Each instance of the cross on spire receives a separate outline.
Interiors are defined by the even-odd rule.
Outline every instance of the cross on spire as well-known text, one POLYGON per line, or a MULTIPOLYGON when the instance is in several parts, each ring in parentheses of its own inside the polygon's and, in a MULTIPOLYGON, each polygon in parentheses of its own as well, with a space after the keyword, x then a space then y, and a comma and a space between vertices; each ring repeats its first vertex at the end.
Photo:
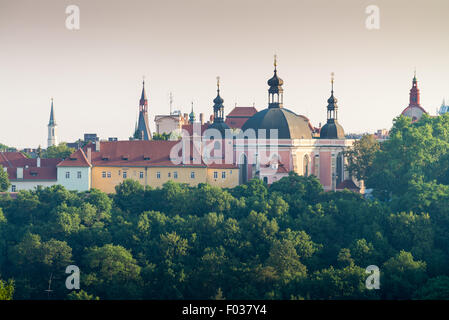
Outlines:
POLYGON ((335 74, 333 71, 331 74, 331 81, 332 91, 333 93, 334 79, 335 74))

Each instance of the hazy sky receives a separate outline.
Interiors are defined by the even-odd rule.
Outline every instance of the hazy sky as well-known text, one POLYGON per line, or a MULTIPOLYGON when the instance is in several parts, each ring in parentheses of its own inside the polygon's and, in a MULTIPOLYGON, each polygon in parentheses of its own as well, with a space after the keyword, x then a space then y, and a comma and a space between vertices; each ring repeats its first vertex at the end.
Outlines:
POLYGON ((416 66, 423 107, 433 115, 445 96, 449 100, 449 0, 279 0, 275 1, 255 0, 119 0, 0 0, 0 142, 11 146, 28 147, 46 146, 51 96, 54 101, 60 141, 74 142, 85 133, 97 133, 101 138, 114 137, 126 140, 133 132, 140 97, 142 76, 145 74, 149 101, 151 131, 155 130, 154 115, 169 113, 169 92, 173 91, 175 108, 190 112, 190 102, 194 101, 195 113, 204 112, 208 117, 212 112, 212 101, 216 94, 215 77, 221 75, 221 92, 225 102, 225 114, 235 106, 251 106, 254 101, 259 111, 267 106, 267 81, 273 74, 273 54, 277 53, 279 74, 284 81, 284 107, 309 117, 315 126, 326 121, 326 101, 330 94, 330 73, 335 72, 335 94, 339 101, 339 119, 346 132, 362 132, 391 127, 392 119, 407 106, 413 73, 416 66), (370 4, 380 7, 380 30, 369 30, 365 27, 366 9, 370 4), (65 25, 67 5, 77 5, 80 9, 80 30, 68 30, 65 25))

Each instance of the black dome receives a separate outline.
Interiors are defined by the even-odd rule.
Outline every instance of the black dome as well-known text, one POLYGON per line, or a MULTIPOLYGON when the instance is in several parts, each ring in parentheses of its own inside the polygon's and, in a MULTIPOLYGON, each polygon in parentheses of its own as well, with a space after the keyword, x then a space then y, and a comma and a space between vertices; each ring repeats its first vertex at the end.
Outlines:
POLYGON ((334 122, 329 122, 327 123, 321 128, 320 133, 320 138, 323 139, 344 139, 345 137, 344 131, 342 126, 337 122, 337 120, 332 121, 334 122))
POLYGON ((215 122, 209 125, 208 129, 215 129, 219 131, 222 135, 223 138, 225 138, 225 130, 230 128, 226 123, 221 121, 222 122, 215 122))
POLYGON ((267 84, 271 87, 275 87, 284 85, 283 84, 283 80, 277 75, 277 71, 275 70, 274 76, 267 81, 267 84))
POLYGON ((214 104, 219 105, 223 104, 224 101, 219 94, 218 94, 216 98, 213 100, 214 104))
POLYGON ((308 120, 304 117, 300 116, 289 110, 284 108, 267 108, 257 113, 247 120, 241 130, 253 129, 256 131, 256 135, 258 134, 257 129, 266 129, 266 138, 270 138, 270 129, 278 129, 278 139, 312 139, 312 132, 309 126, 308 120))

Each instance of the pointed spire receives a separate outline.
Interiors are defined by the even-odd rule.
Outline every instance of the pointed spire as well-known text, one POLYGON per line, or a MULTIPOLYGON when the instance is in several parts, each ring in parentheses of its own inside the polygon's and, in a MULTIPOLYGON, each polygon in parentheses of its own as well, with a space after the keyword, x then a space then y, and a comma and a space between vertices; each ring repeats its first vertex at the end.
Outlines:
POLYGON ((269 86, 268 95, 269 103, 268 107, 271 108, 282 108, 283 104, 283 91, 282 84, 283 86, 283 81, 277 74, 277 55, 274 55, 274 66, 275 68, 273 77, 269 79, 267 83, 269 86))
POLYGON ((195 116, 193 104, 194 105, 193 101, 192 100, 191 105, 191 113, 189 115, 189 121, 190 123, 194 123, 195 121, 195 116))
POLYGON ((416 73, 416 69, 415 67, 414 74, 414 75, 412 83, 412 87, 410 91, 410 97, 409 106, 420 106, 420 93, 417 82, 416 73))
POLYGON ((142 86, 143 84, 142 91, 139 106, 139 117, 137 127, 138 135, 138 139, 147 140, 151 140, 151 134, 149 125, 148 114, 148 102, 145 90, 145 80, 143 77, 142 86))
POLYGON ((329 99, 327 100, 328 104, 327 108, 328 112, 327 116, 328 122, 332 122, 337 119, 337 108, 338 110, 337 101, 338 101, 334 96, 334 88, 335 74, 333 71, 331 74, 331 95, 329 99))
POLYGON ((143 75, 142 87, 142 91, 140 100, 139 105, 142 106, 146 106, 148 105, 148 101, 145 89, 145 78, 143 75))
POLYGON ((51 100, 51 111, 50 115, 49 126, 53 126, 56 125, 54 112, 53 99, 52 97, 51 100))

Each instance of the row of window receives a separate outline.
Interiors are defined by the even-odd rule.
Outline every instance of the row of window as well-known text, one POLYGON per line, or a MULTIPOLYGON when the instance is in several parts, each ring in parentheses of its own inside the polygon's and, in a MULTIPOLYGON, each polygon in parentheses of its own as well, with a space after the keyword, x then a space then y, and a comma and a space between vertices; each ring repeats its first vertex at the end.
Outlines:
MULTIPOLYGON (((111 172, 102 171, 102 178, 111 178, 112 175, 111 172)), ((121 172, 119 169, 118 173, 119 177, 120 175, 124 178, 122 179, 126 179, 128 176, 128 172, 126 171, 121 172)), ((144 178, 144 172, 139 172, 139 178, 142 179, 144 178)))
MULTIPOLYGON (((77 178, 80 179, 82 178, 82 173, 83 172, 79 171, 77 173, 77 178)), ((66 172, 65 174, 65 178, 68 179, 70 179, 70 172, 66 172)))
MULTIPOLYGON (((178 173, 179 172, 175 171, 173 172, 174 173, 170 172, 167 173, 167 177, 170 178, 173 176, 174 179, 178 179, 178 173)), ((112 174, 109 172, 103 171, 102 174, 102 178, 111 178, 112 174)), ((119 171, 119 177, 121 174, 123 178, 126 179, 128 175, 127 171, 122 171, 124 172, 119 171)), ((226 172, 222 170, 221 175, 222 179, 226 179, 226 172)), ((195 179, 195 173, 193 170, 190 174, 190 179, 195 179)), ((218 171, 213 172, 214 179, 218 179, 218 171)), ((157 172, 156 175, 156 179, 161 179, 161 172, 157 172)), ((139 178, 142 179, 144 178, 144 172, 139 172, 139 178)), ((66 178, 67 178, 67 174, 71 174, 68 171, 66 174, 66 178)), ((80 172, 77 173, 81 174, 80 172)))
MULTIPOLYGON (((216 171, 214 171, 213 175, 215 180, 216 179, 218 178, 218 172, 216 171)), ((226 179, 226 172, 224 171, 222 171, 222 179, 226 179)))

